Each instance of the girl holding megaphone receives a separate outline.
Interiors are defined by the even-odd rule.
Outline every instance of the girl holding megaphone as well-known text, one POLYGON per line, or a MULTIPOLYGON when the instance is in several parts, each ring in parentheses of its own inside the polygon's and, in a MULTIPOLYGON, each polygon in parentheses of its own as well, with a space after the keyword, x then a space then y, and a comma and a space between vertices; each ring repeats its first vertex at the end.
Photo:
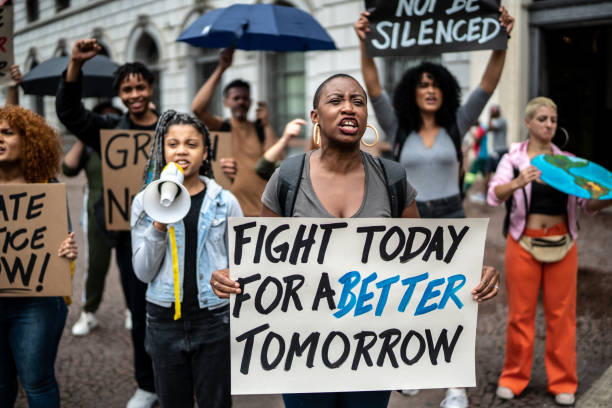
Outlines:
POLYGON ((156 391, 162 407, 193 407, 194 393, 199 406, 216 407, 229 407, 231 403, 230 389, 229 330, 229 301, 215 296, 209 282, 213 271, 228 268, 227 231, 227 217, 243 215, 236 198, 228 191, 221 188, 213 179, 209 155, 211 148, 209 133, 203 124, 192 115, 169 110, 159 118, 147 169, 145 187, 133 200, 131 222, 133 265, 137 277, 149 285, 146 293, 147 307, 147 325, 145 346, 153 361, 156 391))

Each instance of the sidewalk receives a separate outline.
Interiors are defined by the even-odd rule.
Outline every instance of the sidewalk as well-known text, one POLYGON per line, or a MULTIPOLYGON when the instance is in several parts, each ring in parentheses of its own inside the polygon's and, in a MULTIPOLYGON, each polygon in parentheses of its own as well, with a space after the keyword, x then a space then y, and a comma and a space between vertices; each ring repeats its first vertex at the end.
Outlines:
MULTIPOLYGON (((60 345, 56 367, 63 408, 123 407, 136 389, 132 371, 132 351, 130 333, 123 328, 125 307, 116 266, 109 272, 104 300, 97 315, 102 326, 87 336, 78 338, 71 335, 70 330, 80 312, 84 258, 83 251, 77 261, 73 293, 73 301, 60 345)), ((612 214, 606 213, 593 218, 582 217, 579 244, 579 273, 577 321, 579 390, 577 396, 578 401, 612 364, 612 298, 612 267, 607 259, 612 228, 612 214)), ((505 295, 503 291, 497 298, 481 306, 479 314, 476 351, 478 387, 467 390, 472 407, 555 407, 553 398, 547 393, 543 357, 545 335, 543 311, 538 309, 536 324, 536 341, 532 380, 529 386, 521 396, 510 402, 498 400, 494 395, 503 361, 506 312, 505 295)), ((505 210, 470 203, 466 200, 468 215, 474 217, 491 217, 484 261, 499 268, 503 267, 503 254, 505 242, 501 234, 501 224, 505 210)), ((407 398, 393 391, 389 407, 437 407, 444 396, 444 390, 425 390, 415 396, 407 398)), ((268 396, 242 396, 234 398, 234 408, 282 408, 282 401, 278 395, 268 396)), ((73 225, 77 226, 82 202, 83 177, 67 181, 73 225)), ((15 406, 25 408, 28 404, 22 391, 15 406)), ((77 241, 82 245, 82 233, 77 229, 77 241)))

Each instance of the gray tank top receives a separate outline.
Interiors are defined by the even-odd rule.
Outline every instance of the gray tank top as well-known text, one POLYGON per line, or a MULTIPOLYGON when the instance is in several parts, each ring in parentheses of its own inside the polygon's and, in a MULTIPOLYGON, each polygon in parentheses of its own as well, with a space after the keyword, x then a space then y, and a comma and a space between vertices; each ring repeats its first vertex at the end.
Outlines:
MULTIPOLYGON (((391 207, 389 201, 384 173, 378 160, 365 152, 360 152, 365 170, 365 192, 363 201, 359 209, 351 218, 391 218, 391 207)), ((299 190, 296 196, 293 217, 307 217, 334 218, 324 207, 316 195, 310 179, 310 160, 311 152, 306 153, 299 190)), ((277 193, 278 173, 278 168, 270 179, 262 196, 262 203, 271 210, 278 214, 282 213, 277 193)), ((405 208, 412 204, 417 193, 407 180, 405 208)))

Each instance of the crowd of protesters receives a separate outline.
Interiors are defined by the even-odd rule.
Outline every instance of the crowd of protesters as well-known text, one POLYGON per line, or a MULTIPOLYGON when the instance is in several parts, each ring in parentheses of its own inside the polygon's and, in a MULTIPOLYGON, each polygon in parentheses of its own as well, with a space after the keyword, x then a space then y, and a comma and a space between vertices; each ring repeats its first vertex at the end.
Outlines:
MULTIPOLYGON (((239 284, 228 275, 227 219, 235 216, 298 217, 463 218, 463 137, 477 121, 502 76, 506 50, 492 51, 480 82, 463 104, 456 78, 442 65, 426 62, 408 70, 396 86, 393 99, 383 90, 374 60, 365 54, 365 35, 369 30, 368 12, 363 12, 353 27, 360 42, 362 72, 365 88, 353 77, 340 73, 328 77, 316 90, 309 119, 313 128, 313 142, 305 155, 283 162, 288 145, 308 123, 301 117, 287 123, 279 139, 273 130, 266 102, 258 102, 254 121, 247 119, 251 104, 250 85, 241 79, 223 81, 223 75, 232 64, 233 48, 222 50, 217 67, 197 93, 191 107, 193 114, 173 111, 158 112, 151 103, 155 76, 140 62, 124 63, 114 74, 114 88, 126 111, 107 104, 88 111, 82 101, 82 65, 102 50, 94 38, 76 41, 56 94, 56 112, 62 124, 80 140, 64 158, 63 171, 68 177, 86 169, 89 193, 83 215, 87 241, 87 266, 82 311, 71 333, 85 336, 99 324, 95 314, 102 300, 111 251, 114 247, 127 309, 126 328, 131 329, 136 390, 126 408, 169 407, 219 407, 231 407, 229 331, 229 295, 241 292, 239 284), (135 129, 155 132, 143 185, 156 181, 167 164, 174 161, 181 169, 192 206, 179 222, 164 223, 143 212, 143 191, 133 198, 130 231, 108 232, 104 226, 100 153, 101 129, 135 129), (392 150, 393 160, 378 160, 359 148, 368 123, 368 98, 392 150), (233 183, 229 192, 214 180, 211 162, 212 145, 209 131, 232 132, 232 157, 220 157, 221 169, 233 183), (301 165, 301 180, 291 212, 286 211, 277 184, 290 165, 301 165), (389 172, 402 174, 402 202, 390 201, 385 180, 389 172), (216 89, 223 82, 224 104, 232 116, 224 118, 211 114, 210 105, 216 89)), ((503 285, 509 297, 505 361, 496 396, 509 400, 523 392, 530 379, 534 342, 534 316, 541 286, 547 322, 546 362, 548 388, 559 405, 573 405, 578 384, 575 355, 577 250, 576 212, 579 206, 590 214, 610 205, 611 201, 583 200, 557 191, 540 180, 541 172, 529 163, 538 153, 567 154, 551 143, 557 127, 557 107, 551 99, 540 97, 529 102, 524 116, 529 138, 507 148, 506 124, 497 105, 491 108, 480 145, 484 160, 486 201, 495 206, 510 200, 504 283, 494 267, 483 267, 481 280, 471 293, 477 302, 493 298, 503 285), (534 247, 533 242, 545 238, 564 243, 554 246, 555 253, 534 247)), ((0 298, 0 407, 13 407, 20 381, 31 407, 59 407, 59 389, 54 373, 54 362, 67 314, 67 301, 62 298, 4 298, 0 298)), ((18 106, 19 69, 10 71, 15 83, 8 89, 6 106, 0 109, 0 184, 56 182, 61 156, 60 136, 39 116, 18 106)), ((290 394, 282 395, 286 407, 386 407, 390 391, 365 392, 290 394)), ((440 406, 444 408, 462 408, 470 405, 464 388, 450 388, 440 406)), ((78 254, 72 230, 58 245, 58 254, 73 261, 78 254)), ((510 34, 515 20, 501 7, 500 24, 510 34)), ((419 390, 403 390, 407 396, 419 390)))

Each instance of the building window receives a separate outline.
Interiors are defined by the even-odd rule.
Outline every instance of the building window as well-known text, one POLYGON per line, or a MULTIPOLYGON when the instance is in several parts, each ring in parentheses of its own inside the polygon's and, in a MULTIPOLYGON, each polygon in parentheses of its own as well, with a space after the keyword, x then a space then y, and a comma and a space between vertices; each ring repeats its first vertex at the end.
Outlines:
POLYGON ((136 44, 134 57, 135 61, 143 63, 152 73, 154 77, 154 92, 151 100, 155 105, 157 111, 162 111, 160 94, 161 86, 160 80, 161 76, 160 73, 161 69, 159 65, 160 55, 157 45, 153 38, 146 32, 141 35, 136 44))
POLYGON ((26 0, 26 8, 27 20, 29 23, 38 20, 39 16, 39 4, 38 0, 26 0))
MULTIPOLYGON (((218 64, 219 59, 218 50, 203 50, 198 53, 199 55, 195 57, 195 84, 194 89, 199 90, 210 76, 212 75, 218 64)), ((217 116, 223 116, 223 105, 222 86, 217 86, 208 107, 209 112, 217 116)))
POLYGON ((56 12, 59 12, 70 7, 70 0, 56 0, 55 3, 55 8, 56 12))
POLYGON ((270 97, 269 103, 271 108, 270 112, 272 123, 277 135, 281 135, 286 123, 295 118, 304 118, 306 109, 305 78, 305 53, 300 52, 273 53, 270 58, 270 74, 269 83, 272 88, 268 94, 270 97))
MULTIPOLYGON (((44 118, 45 114, 44 97, 39 95, 33 95, 31 96, 30 97, 30 102, 31 110, 37 113, 44 118)), ((39 63, 36 59, 32 59, 32 62, 30 67, 30 71, 36 67, 39 63)))

